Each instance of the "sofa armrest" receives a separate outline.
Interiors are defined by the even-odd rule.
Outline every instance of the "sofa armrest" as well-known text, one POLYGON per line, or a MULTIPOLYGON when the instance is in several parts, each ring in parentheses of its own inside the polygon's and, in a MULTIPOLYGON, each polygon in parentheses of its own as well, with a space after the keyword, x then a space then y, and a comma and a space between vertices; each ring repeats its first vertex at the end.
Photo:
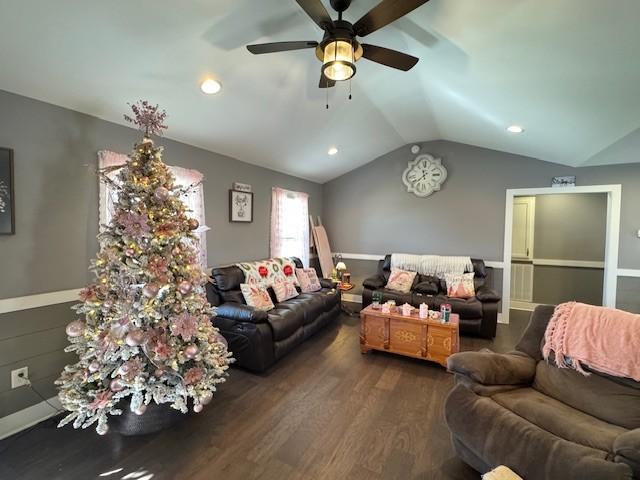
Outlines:
POLYGON ((512 352, 505 354, 500 354, 485 350, 477 352, 461 352, 448 357, 448 369, 452 372, 463 377, 467 377, 477 383, 484 385, 522 385, 531 384, 535 375, 536 361, 522 352, 512 352))
POLYGON ((494 290, 485 286, 481 286, 476 292, 476 296, 480 302, 498 302, 501 300, 501 296, 494 290))
POLYGON ((370 277, 364 280, 363 285, 366 288, 368 288, 372 290, 376 290, 382 288, 386 285, 386 281, 382 276, 378 275, 375 276, 371 277, 370 277))
POLYGON ((241 322, 260 323, 266 323, 268 316, 266 311, 258 310, 253 307, 238 303, 228 302, 221 305, 216 308, 216 317, 220 317, 241 322))
POLYGON ((320 278, 319 280, 322 288, 334 288, 337 286, 338 282, 334 280, 327 278, 320 278))
POLYGON ((636 478, 640 478, 640 428, 635 428, 637 429, 630 430, 618 436, 615 440, 613 446, 613 450, 616 456, 615 461, 628 464, 632 469, 636 478))

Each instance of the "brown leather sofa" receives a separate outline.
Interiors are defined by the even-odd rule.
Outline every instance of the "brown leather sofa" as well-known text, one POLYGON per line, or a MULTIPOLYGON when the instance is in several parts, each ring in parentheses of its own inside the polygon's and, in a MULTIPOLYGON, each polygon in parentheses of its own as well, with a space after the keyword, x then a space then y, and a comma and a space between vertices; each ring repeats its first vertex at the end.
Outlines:
MULTIPOLYGON (((310 293, 300 293, 297 297, 278 303, 273 290, 269 290, 276 307, 268 312, 258 310, 247 305, 239 287, 246 280, 243 271, 236 265, 213 268, 212 275, 213 283, 207 283, 206 289, 209 303, 216 308, 216 315, 213 319, 213 323, 220 331, 227 341, 235 359, 234 365, 256 372, 263 372, 299 345, 337 318, 340 311, 340 293, 331 280, 320 278, 322 290, 310 293)), ((293 258, 297 268, 303 268, 300 259, 293 258)))
POLYGON ((446 285, 444 281, 434 277, 421 275, 416 275, 411 291, 406 294, 387 289, 386 285, 391 271, 391 255, 386 255, 384 260, 379 261, 377 275, 366 279, 363 283, 363 308, 371 304, 373 292, 381 292, 384 301, 395 300, 397 305, 408 303, 416 307, 425 302, 432 309, 439 310, 443 302, 452 305, 452 312, 460 315, 460 333, 467 335, 473 335, 489 338, 495 337, 497 325, 499 294, 486 285, 487 269, 482 259, 472 259, 474 270, 474 283, 476 296, 468 299, 454 298, 446 296, 446 285))
POLYGON ((543 306, 536 309, 522 338, 512 353, 500 354, 487 351, 458 353, 449 358, 448 367, 455 375, 455 386, 445 401, 445 415, 456 451, 463 460, 477 470, 484 473, 500 465, 506 465, 526 480, 615 480, 640 478, 640 382, 593 372, 586 377, 574 370, 558 367, 543 360, 541 350, 545 330, 553 312, 553 306, 543 306))

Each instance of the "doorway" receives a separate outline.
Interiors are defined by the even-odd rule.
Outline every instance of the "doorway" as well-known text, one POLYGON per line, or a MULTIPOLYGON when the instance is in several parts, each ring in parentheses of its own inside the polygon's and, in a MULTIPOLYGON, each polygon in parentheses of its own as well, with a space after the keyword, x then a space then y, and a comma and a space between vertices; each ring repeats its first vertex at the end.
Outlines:
POLYGON ((616 297, 621 185, 605 186, 523 189, 507 190, 505 216, 502 322, 508 323, 510 309, 531 310, 538 304, 555 304, 570 300, 615 307, 616 297))

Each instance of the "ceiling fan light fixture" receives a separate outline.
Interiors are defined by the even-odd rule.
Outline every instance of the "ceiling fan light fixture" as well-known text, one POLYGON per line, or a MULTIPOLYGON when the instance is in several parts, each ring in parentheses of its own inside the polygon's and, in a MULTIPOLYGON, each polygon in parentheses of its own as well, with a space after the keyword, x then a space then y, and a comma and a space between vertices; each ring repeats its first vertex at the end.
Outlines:
POLYGON ((351 42, 343 40, 330 41, 324 48, 323 63, 323 72, 325 76, 331 80, 338 81, 344 81, 350 79, 355 75, 356 71, 355 63, 356 59, 354 48, 351 42))

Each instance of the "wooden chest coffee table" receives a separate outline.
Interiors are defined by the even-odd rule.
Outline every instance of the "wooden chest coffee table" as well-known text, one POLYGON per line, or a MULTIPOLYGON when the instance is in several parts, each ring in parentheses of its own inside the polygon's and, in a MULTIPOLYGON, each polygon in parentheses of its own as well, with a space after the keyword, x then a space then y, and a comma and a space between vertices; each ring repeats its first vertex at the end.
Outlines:
POLYGON ((374 310, 371 305, 360 311, 361 323, 360 345, 362 353, 368 353, 371 349, 390 352, 425 360, 434 361, 446 367, 447 357, 459 351, 459 315, 451 314, 450 323, 443 323, 435 319, 420 319, 416 310, 411 316, 403 316, 400 312, 384 313, 380 310, 374 310))

